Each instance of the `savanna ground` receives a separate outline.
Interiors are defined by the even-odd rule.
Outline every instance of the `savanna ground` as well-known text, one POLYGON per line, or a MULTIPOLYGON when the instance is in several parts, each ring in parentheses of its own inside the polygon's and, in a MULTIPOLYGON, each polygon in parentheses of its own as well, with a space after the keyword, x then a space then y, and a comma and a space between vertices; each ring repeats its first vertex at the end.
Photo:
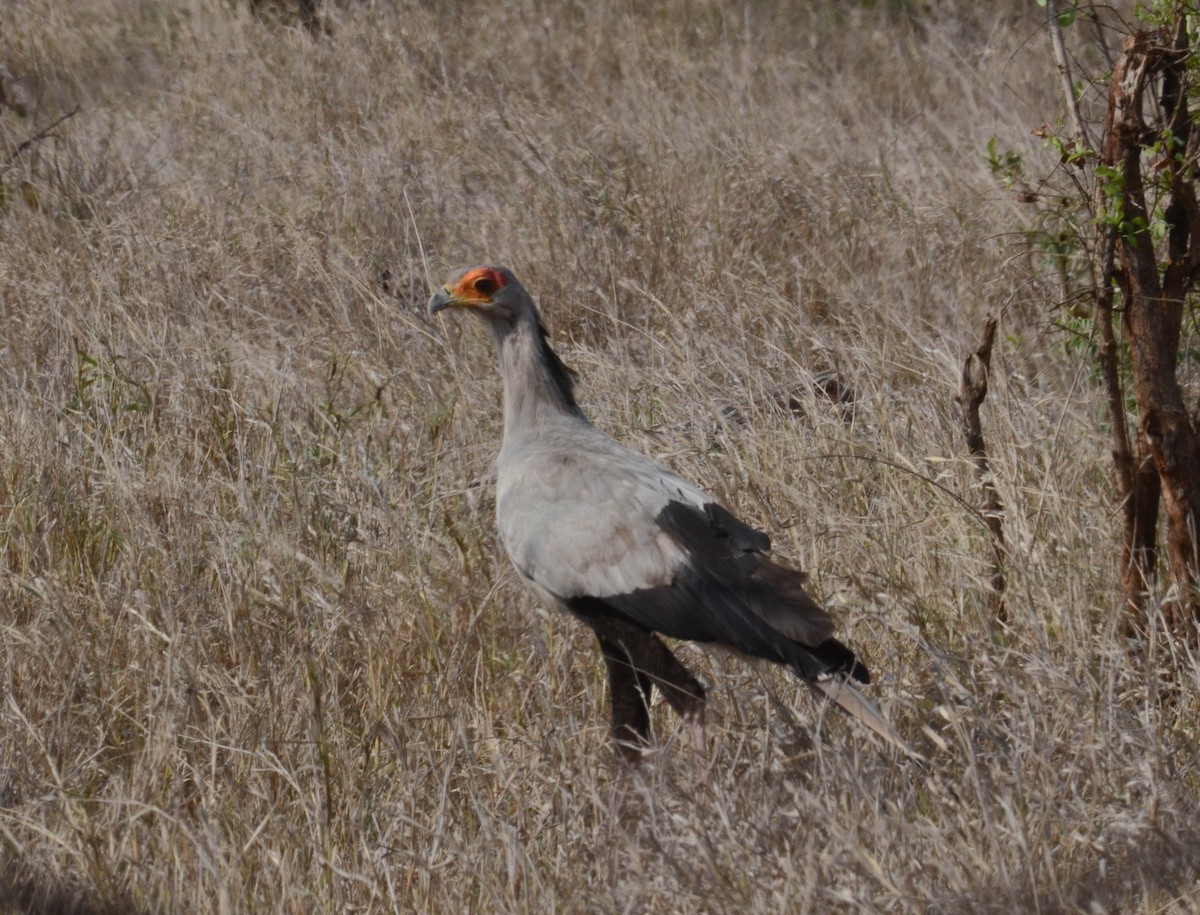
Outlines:
POLYGON ((1031 130, 1062 112, 1040 10, 1032 0, 986 3, 418 3, 350 2, 325 9, 330 31, 314 37, 289 18, 205 0, 8 0, 0 6, 0 374, 0 912, 1198 912, 1197 659, 1162 633, 1131 653, 1118 623, 1117 530, 1101 397, 1085 358, 1053 325, 1059 285, 1021 244, 1022 204, 1000 190, 983 157, 989 136, 1051 169, 1031 130), (877 678, 869 693, 931 763, 922 770, 818 702, 790 675, 683 648, 711 689, 712 785, 698 799, 675 717, 656 707, 657 740, 617 820, 601 661, 586 630, 535 605, 508 568, 493 532, 491 474, 499 437, 499 384, 485 335, 469 322, 425 318, 424 300, 452 266, 481 260, 511 265, 541 302, 556 345, 581 375, 581 400, 599 425, 693 478, 772 536, 779 555, 803 567, 877 678), (985 609, 990 551, 954 402, 960 366, 990 312, 1002 320, 985 420, 1010 542, 1008 624, 991 634, 985 609), (812 374, 834 369, 855 391, 852 413, 812 393, 812 374), (772 405, 795 392, 796 414, 772 405))

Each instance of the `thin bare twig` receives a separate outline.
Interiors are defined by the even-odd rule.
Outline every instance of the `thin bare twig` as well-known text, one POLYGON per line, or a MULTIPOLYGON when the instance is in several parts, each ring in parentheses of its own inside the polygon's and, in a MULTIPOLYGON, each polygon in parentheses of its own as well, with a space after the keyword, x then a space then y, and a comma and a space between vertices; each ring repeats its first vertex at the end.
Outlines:
POLYGON ((1046 4, 1049 30, 1054 54, 1073 130, 1088 149, 1093 148, 1090 136, 1083 123, 1071 76, 1061 27, 1057 0, 1047 0, 1046 4))
POLYGON ((55 128, 76 115, 81 110, 81 106, 77 105, 72 110, 61 116, 33 135, 21 142, 8 157, 4 166, 4 171, 8 170, 24 151, 46 138, 55 128))

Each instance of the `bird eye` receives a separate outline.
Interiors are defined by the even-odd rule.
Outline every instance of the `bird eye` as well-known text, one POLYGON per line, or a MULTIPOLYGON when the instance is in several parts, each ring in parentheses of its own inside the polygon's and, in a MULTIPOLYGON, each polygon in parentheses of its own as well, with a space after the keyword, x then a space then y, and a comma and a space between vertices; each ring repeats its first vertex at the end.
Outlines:
POLYGON ((495 279, 489 276, 482 276, 473 281, 472 285, 475 291, 482 295, 490 295, 496 291, 498 285, 495 279))

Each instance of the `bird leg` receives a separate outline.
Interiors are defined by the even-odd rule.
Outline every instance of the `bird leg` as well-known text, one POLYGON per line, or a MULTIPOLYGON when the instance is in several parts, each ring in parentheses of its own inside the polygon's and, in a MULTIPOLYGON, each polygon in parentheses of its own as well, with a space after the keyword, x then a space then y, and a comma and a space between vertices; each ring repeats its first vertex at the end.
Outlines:
POLYGON ((693 768, 698 784, 705 784, 708 771, 704 725, 705 689, 655 634, 632 624, 610 618, 603 621, 589 621, 596 632, 607 664, 612 706, 612 733, 623 759, 630 764, 637 764, 641 755, 641 745, 648 741, 650 733, 649 707, 653 686, 657 685, 668 702, 687 725, 694 754, 693 768))
POLYGON ((643 656, 639 658, 645 670, 649 671, 669 703, 681 717, 688 729, 693 756, 693 772, 696 784, 702 786, 707 783, 708 766, 705 731, 705 715, 706 701, 704 687, 657 637, 651 634, 642 644, 643 656))
POLYGON ((617 778, 611 810, 613 820, 619 819, 631 788, 631 777, 650 738, 650 705, 654 684, 658 684, 667 700, 687 724, 693 751, 693 773, 696 786, 706 787, 708 771, 704 726, 705 710, 705 692, 703 687, 656 636, 637 627, 614 623, 610 620, 605 623, 604 634, 594 625, 607 668, 611 706, 611 733, 623 764, 617 778))
POLYGON ((600 643, 607 667, 610 693, 612 722, 611 732, 619 754, 627 765, 634 766, 640 761, 643 746, 648 742, 650 734, 649 703, 651 698, 652 680, 636 666, 629 654, 623 647, 601 637, 600 643))
POLYGON ((706 701, 704 688, 699 682, 662 642, 658 637, 651 633, 647 633, 634 643, 628 655, 637 667, 638 677, 644 677, 647 684, 653 683, 657 685, 668 702, 681 717, 687 726, 694 755, 693 767, 697 783, 704 784, 708 770, 704 722, 706 701))

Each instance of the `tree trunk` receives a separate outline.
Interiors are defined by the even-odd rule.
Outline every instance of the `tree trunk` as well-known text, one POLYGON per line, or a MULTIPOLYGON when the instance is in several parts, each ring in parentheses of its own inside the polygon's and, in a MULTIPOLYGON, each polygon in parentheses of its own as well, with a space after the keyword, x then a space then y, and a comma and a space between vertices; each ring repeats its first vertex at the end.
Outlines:
POLYGON ((1129 343, 1133 390, 1140 420, 1135 462, 1126 512, 1128 561, 1122 578, 1144 577, 1154 568, 1150 550, 1157 521, 1157 488, 1148 478, 1142 454, 1148 454, 1156 476, 1167 523, 1167 554, 1172 586, 1168 612, 1176 624, 1195 619, 1198 575, 1197 522, 1200 517, 1200 436, 1186 408, 1176 372, 1185 296, 1195 282, 1200 256, 1200 214, 1193 188, 1195 177, 1187 161, 1191 132, 1181 69, 1186 56, 1186 31, 1181 27, 1172 35, 1165 31, 1130 35, 1112 78, 1104 160, 1120 176, 1119 211, 1105 210, 1120 223, 1117 230, 1118 280, 1124 294, 1123 330, 1129 343), (1167 264, 1161 272, 1152 236, 1142 167, 1149 132, 1142 115, 1147 86, 1153 76, 1162 76, 1162 134, 1173 138, 1157 167, 1168 169, 1167 264))
POLYGON ((1123 587, 1135 616, 1125 628, 1131 633, 1144 630, 1143 622, 1146 600, 1154 581, 1157 563, 1157 532, 1161 491, 1159 475, 1143 437, 1139 434, 1132 452, 1133 470, 1129 492, 1124 503, 1125 539, 1123 550, 1121 574, 1123 587))

